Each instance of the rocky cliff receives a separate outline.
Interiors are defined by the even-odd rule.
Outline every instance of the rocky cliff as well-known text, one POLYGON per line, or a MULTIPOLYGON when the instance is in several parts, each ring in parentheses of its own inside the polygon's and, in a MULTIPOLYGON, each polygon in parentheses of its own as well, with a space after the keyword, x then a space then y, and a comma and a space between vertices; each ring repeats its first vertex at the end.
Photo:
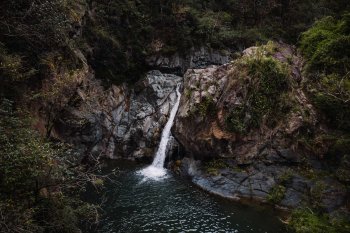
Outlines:
MULTIPOLYGON (((103 87, 101 81, 95 78, 94 73, 87 65, 85 57, 78 52, 80 58, 85 65, 79 75, 73 78, 74 87, 70 94, 73 100, 60 110, 59 119, 55 120, 52 135, 75 145, 85 154, 96 157, 139 159, 151 161, 157 148, 163 128, 176 99, 176 86, 183 82, 183 78, 175 74, 182 74, 183 69, 203 67, 207 64, 223 64, 229 61, 229 54, 223 55, 212 49, 193 49, 184 57, 176 54, 169 57, 160 55, 149 58, 149 65, 160 70, 175 73, 171 74, 163 73, 157 70, 150 71, 134 85, 113 85, 107 89, 103 87)), ((170 156, 178 150, 177 140, 171 139, 169 149, 170 156)), ((43 108, 48 109, 51 103, 47 103, 43 108)), ((46 122, 46 116, 41 116, 46 122)))
POLYGON ((96 157, 120 158, 121 157, 135 159, 143 157, 148 157, 152 158, 158 143, 162 129, 166 122, 168 116, 176 98, 175 90, 177 85, 183 81, 181 77, 169 74, 163 74, 158 71, 150 71, 145 78, 136 83, 134 87, 129 87, 125 85, 113 86, 105 91, 99 82, 92 77, 83 80, 77 92, 78 98, 75 105, 66 108, 62 118, 56 123, 55 132, 62 138, 78 146, 83 151, 96 157))
POLYGON ((314 135, 320 135, 327 130, 320 117, 316 112, 303 88, 302 61, 295 48, 284 44, 270 43, 265 46, 246 49, 240 58, 221 66, 211 66, 204 69, 189 69, 184 76, 184 92, 173 132, 177 140, 184 146, 187 153, 184 159, 174 165, 175 169, 192 177, 193 182, 212 193, 236 200, 251 199, 264 202, 269 202, 283 208, 294 208, 308 203, 319 206, 330 212, 337 210, 343 211, 349 198, 346 187, 338 178, 332 175, 332 170, 323 159, 327 150, 327 145, 320 143, 316 145, 318 153, 312 152, 305 142, 314 135))

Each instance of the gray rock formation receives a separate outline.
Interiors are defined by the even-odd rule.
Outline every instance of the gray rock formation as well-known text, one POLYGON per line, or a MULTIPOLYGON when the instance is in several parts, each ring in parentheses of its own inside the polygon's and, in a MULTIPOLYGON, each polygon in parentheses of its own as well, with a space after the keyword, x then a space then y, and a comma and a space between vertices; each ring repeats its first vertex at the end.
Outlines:
POLYGON ((168 73, 174 73, 179 75, 183 75, 189 68, 204 68, 210 65, 222 65, 229 62, 231 59, 230 54, 232 53, 229 51, 220 51, 205 47, 201 47, 198 49, 193 48, 186 52, 186 55, 183 56, 178 53, 176 53, 170 56, 159 55, 155 55, 148 57, 147 61, 148 65, 152 67, 168 73))
MULTIPOLYGON (((104 90, 98 82, 92 78, 83 81, 78 93, 80 100, 78 106, 72 106, 66 109, 64 117, 56 127, 56 131, 61 137, 78 146, 83 152, 91 154, 95 156, 102 156, 110 158, 116 158, 121 157, 133 159, 148 157, 152 158, 157 147, 161 133, 171 109, 176 99, 176 93, 175 91, 177 84, 182 83, 182 77, 169 74, 163 74, 158 71, 150 71, 145 78, 136 83, 133 88, 129 88, 125 85, 117 86, 112 86, 109 90, 104 90)), ((176 141, 172 143, 172 148, 176 148, 176 141)))
MULTIPOLYGON (((320 206, 329 212, 335 211, 345 205, 348 194, 344 185, 340 183, 333 177, 325 171, 322 160, 324 149, 319 147, 320 155, 310 155, 309 151, 299 144, 298 138, 303 134, 305 127, 321 133, 321 127, 318 121, 316 112, 307 96, 304 92, 300 83, 302 79, 301 74, 302 63, 300 57, 292 47, 282 44, 276 44, 272 51, 258 51, 257 46, 245 51, 242 59, 243 65, 252 56, 256 56, 257 52, 273 54, 268 55, 289 68, 287 77, 292 85, 286 92, 287 100, 285 104, 290 107, 283 111, 283 117, 276 117, 277 123, 271 126, 264 124, 268 120, 264 117, 259 127, 251 129, 243 133, 235 132, 228 128, 227 119, 231 111, 240 106, 245 106, 249 109, 248 83, 253 82, 249 74, 234 62, 220 66, 210 66, 203 69, 189 69, 184 76, 184 92, 173 132, 175 137, 186 150, 186 157, 181 161, 181 165, 174 166, 175 170, 182 174, 189 175, 194 183, 211 193, 235 200, 256 200, 260 202, 269 202, 281 208, 295 208, 307 203, 320 206), (211 164, 207 161, 219 161, 211 164)), ((249 113, 239 119, 244 125, 244 120, 252 117, 249 113)), ((277 110, 272 109, 277 116, 277 110)), ((277 98, 275 95, 268 98, 277 98)))

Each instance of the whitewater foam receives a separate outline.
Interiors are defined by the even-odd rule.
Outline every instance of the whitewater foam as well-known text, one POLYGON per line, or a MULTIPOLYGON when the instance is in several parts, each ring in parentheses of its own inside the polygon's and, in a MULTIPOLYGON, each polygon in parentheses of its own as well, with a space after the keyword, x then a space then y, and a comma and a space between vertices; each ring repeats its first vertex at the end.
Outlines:
POLYGON ((168 143, 170 136, 170 132, 174 122, 175 117, 179 107, 181 97, 181 93, 179 91, 180 85, 178 85, 176 89, 177 97, 176 103, 175 104, 172 109, 168 120, 163 130, 160 143, 155 157, 151 165, 147 167, 139 172, 141 174, 147 178, 158 180, 166 177, 167 173, 166 169, 164 168, 164 164, 166 156, 166 151, 168 143))

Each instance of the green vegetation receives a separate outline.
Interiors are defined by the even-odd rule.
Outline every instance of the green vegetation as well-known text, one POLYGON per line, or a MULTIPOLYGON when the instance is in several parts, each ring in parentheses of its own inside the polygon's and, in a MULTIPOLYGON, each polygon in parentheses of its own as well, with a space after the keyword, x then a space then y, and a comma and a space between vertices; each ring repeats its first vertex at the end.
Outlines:
POLYGON ((212 159, 212 160, 205 162, 204 167, 206 172, 210 175, 216 176, 220 174, 221 173, 219 173, 221 169, 230 169, 234 172, 236 172, 240 173, 245 172, 245 170, 239 167, 232 164, 230 164, 230 160, 226 159, 212 159))
POLYGON ((230 113, 226 120, 226 122, 228 126, 231 131, 236 132, 241 134, 245 134, 247 131, 247 122, 244 121, 246 116, 246 112, 244 107, 242 106, 236 106, 230 113))
POLYGON ((205 167, 206 171, 208 174, 216 176, 219 175, 219 170, 222 169, 227 168, 228 166, 228 164, 222 159, 214 159, 206 163, 204 167, 205 167))
POLYGON ((318 133, 311 131, 302 135, 301 142, 308 150, 322 158, 326 156, 332 172, 317 173, 311 168, 305 167, 301 169, 303 175, 315 181, 315 183, 310 191, 311 201, 310 205, 313 209, 298 209, 292 213, 290 227, 298 233, 319 232, 350 232, 350 225, 348 219, 344 218, 344 213, 339 216, 329 216, 322 211, 322 201, 326 185, 320 178, 327 176, 336 176, 341 183, 348 184, 349 171, 350 165, 348 159, 350 152, 350 142, 349 138, 350 122, 350 104, 349 106, 350 92, 349 57, 350 51, 350 14, 345 14, 341 16, 332 16, 326 17, 316 22, 312 28, 302 34, 300 42, 300 49, 306 59, 305 75, 307 79, 306 86, 315 107, 326 117, 325 122, 329 127, 327 132, 318 133))
POLYGON ((246 85, 247 92, 244 97, 243 101, 244 105, 236 106, 230 113, 226 120, 228 127, 231 131, 243 134, 249 132, 250 129, 259 128, 263 124, 274 127, 282 112, 285 113, 288 106, 284 101, 283 95, 289 89, 289 85, 287 68, 280 62, 268 55, 264 55, 267 53, 267 48, 271 48, 271 46, 267 47, 262 47, 257 50, 255 55, 244 57, 236 61, 242 77, 242 82, 248 83, 246 85))
POLYGON ((200 115, 200 116, 204 117, 213 115, 215 112, 215 105, 211 97, 205 97, 201 102, 201 103, 195 106, 196 110, 195 112, 198 111, 200 115))
POLYGON ((46 74, 41 74, 40 58, 47 53, 57 52, 62 55, 65 64, 72 68, 79 68, 82 64, 76 51, 81 50, 87 58, 89 64, 94 70, 97 77, 103 79, 105 84, 127 82, 132 84, 138 80, 148 68, 144 58, 152 54, 172 54, 176 52, 183 53, 191 47, 202 45, 218 48, 233 48, 240 49, 258 43, 264 43, 271 39, 282 39, 286 41, 295 42, 301 32, 305 31, 314 20, 326 15, 336 15, 349 9, 349 2, 345 0, 328 1, 324 0, 270 1, 261 1, 251 0, 245 1, 231 0, 227 1, 207 0, 193 0, 159 1, 145 0, 137 1, 117 0, 113 1, 105 0, 98 1, 92 0, 54 0, 50 1, 28 0, 5 0, 0 3, 0 38, 1 46, 8 50, 12 58, 21 58, 24 70, 34 70, 38 71, 34 77, 46 74))
POLYGON ((292 179, 293 175, 293 170, 291 169, 286 170, 283 174, 282 172, 282 174, 279 178, 278 176, 278 182, 282 184, 282 185, 286 185, 286 183, 290 181, 292 179))
POLYGON ((285 171, 278 177, 277 182, 270 190, 268 194, 267 199, 271 204, 278 204, 284 199, 286 191, 286 186, 288 182, 292 179, 293 175, 293 170, 291 169, 289 169, 285 171))
POLYGON ((285 195, 286 189, 283 185, 275 185, 270 191, 268 195, 267 200, 271 203, 276 204, 280 203, 283 199, 285 195))
POLYGON ((350 131, 350 76, 349 72, 350 68, 350 59, 348 55, 350 52, 350 14, 345 14, 339 19, 332 17, 327 17, 315 23, 313 27, 303 34, 300 43, 300 48, 307 60, 307 73, 309 77, 309 88, 313 98, 314 104, 326 115, 330 125, 341 130, 350 131))
POLYGON ((317 209, 317 208, 321 208, 322 206, 321 202, 323 197, 326 186, 323 181, 316 181, 316 182, 313 186, 310 191, 311 200, 312 204, 313 207, 317 209))
POLYGON ((345 221, 341 218, 335 220, 330 218, 326 215, 321 215, 312 211, 311 209, 298 209, 292 212, 290 223, 290 228, 297 233, 342 233, 349 232, 350 228, 349 223, 345 221))
POLYGON ((85 186, 88 181, 94 181, 95 177, 88 173, 86 169, 78 164, 78 155, 71 149, 65 145, 59 144, 54 144, 46 141, 36 132, 30 128, 30 121, 28 117, 24 112, 16 111, 10 101, 6 100, 2 100, 0 106, 0 218, 0 226, 1 232, 55 232, 59 233, 70 232, 78 232, 80 223, 87 222, 94 223, 98 217, 97 206, 91 205, 80 200, 79 195, 80 191, 84 190, 85 186))

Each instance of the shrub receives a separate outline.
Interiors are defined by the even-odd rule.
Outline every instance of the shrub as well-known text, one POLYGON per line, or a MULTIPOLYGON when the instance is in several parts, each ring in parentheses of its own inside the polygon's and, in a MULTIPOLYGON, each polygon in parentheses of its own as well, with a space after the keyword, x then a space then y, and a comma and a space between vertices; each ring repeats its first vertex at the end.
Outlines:
POLYGON ((206 163, 204 167, 205 167, 206 171, 208 174, 216 176, 219 175, 219 170, 228 167, 227 163, 222 159, 214 159, 206 163))
MULTIPOLYGON (((78 162, 76 154, 69 150, 67 146, 60 144, 54 144, 45 140, 36 132, 31 129, 31 122, 26 113, 15 110, 11 101, 5 100, 1 100, 0 105, 0 229, 5 232, 77 232, 79 220, 84 220, 79 217, 77 210, 86 203, 79 200, 79 193, 88 181, 89 174, 87 174, 81 166, 71 166, 78 162)), ((83 215, 80 210, 79 216, 83 215)))
POLYGON ((266 51, 262 50, 258 50, 254 55, 247 57, 243 57, 236 62, 238 68, 242 73, 247 72, 247 77, 242 78, 245 80, 249 80, 245 83, 247 91, 246 96, 244 96, 243 104, 233 108, 227 117, 226 122, 230 130, 241 134, 246 133, 253 128, 259 128, 263 122, 265 124, 273 128, 275 123, 281 116, 282 111, 286 105, 283 98, 283 93, 289 89, 288 74, 286 68, 278 61, 272 57, 265 55, 266 51))
POLYGON ((247 124, 245 119, 246 113, 246 112, 243 106, 238 106, 231 110, 231 111, 226 119, 226 123, 230 131, 242 134, 245 134, 247 131, 247 124))
POLYGON ((286 189, 283 185, 275 185, 270 191, 268 195, 267 200, 271 203, 276 204, 280 203, 283 199, 285 195, 286 189))
POLYGON ((347 54, 350 54, 350 37, 349 32, 346 28, 350 27, 350 14, 346 14, 339 21, 332 17, 326 17, 316 22, 312 28, 302 34, 302 38, 300 42, 300 46, 301 50, 308 61, 308 69, 329 73, 344 73, 345 70, 349 70, 350 66, 350 59, 347 54))
POLYGON ((320 216, 319 216, 314 213, 309 209, 298 209, 293 212, 291 216, 290 227, 297 233, 329 233, 333 232, 335 231, 331 231, 329 224, 326 217, 320 216))
POLYGON ((321 215, 315 212, 308 208, 304 208, 302 209, 297 209, 293 211, 291 217, 289 225, 290 228, 297 233, 344 233, 349 232, 350 228, 350 223, 346 220, 341 217, 336 219, 331 219, 326 215, 321 215))
POLYGON ((198 113, 203 117, 213 115, 215 111, 215 105, 211 97, 205 97, 197 107, 196 105, 196 109, 200 112, 198 113))
POLYGON ((350 54, 350 14, 345 14, 339 20, 332 17, 327 17, 315 23, 314 26, 303 34, 300 43, 300 47, 303 54, 307 60, 307 64, 306 69, 309 79, 308 85, 313 98, 313 102, 319 110, 325 114, 330 125, 336 128, 347 131, 350 130, 350 102, 348 101, 350 97, 350 59, 348 54, 350 54))

